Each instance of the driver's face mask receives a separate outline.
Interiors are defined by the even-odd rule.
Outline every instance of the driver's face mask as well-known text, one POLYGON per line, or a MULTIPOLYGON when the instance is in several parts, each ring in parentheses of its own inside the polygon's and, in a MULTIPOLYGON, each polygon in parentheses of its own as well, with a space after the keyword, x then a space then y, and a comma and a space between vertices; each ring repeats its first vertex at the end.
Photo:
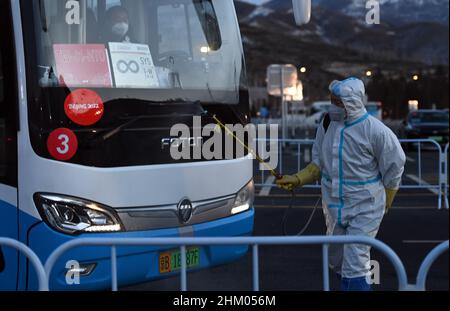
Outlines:
POLYGON ((116 35, 122 37, 126 35, 128 33, 129 27, 128 23, 124 22, 119 22, 121 23, 116 23, 112 28, 112 32, 116 35))
POLYGON ((330 119, 331 121, 340 122, 344 122, 344 121, 346 117, 346 110, 333 104, 332 104, 330 108, 328 114, 329 112, 330 119))

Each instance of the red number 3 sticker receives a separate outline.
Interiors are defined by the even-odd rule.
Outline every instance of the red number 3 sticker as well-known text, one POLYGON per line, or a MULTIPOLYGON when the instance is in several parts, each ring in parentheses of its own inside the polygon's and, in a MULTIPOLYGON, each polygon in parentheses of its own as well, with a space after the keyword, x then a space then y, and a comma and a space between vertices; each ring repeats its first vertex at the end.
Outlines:
POLYGON ((78 148, 78 140, 74 132, 68 129, 64 128, 60 128, 52 132, 49 136, 47 143, 47 147, 50 154, 54 159, 62 161, 66 161, 71 159, 76 153, 78 148))

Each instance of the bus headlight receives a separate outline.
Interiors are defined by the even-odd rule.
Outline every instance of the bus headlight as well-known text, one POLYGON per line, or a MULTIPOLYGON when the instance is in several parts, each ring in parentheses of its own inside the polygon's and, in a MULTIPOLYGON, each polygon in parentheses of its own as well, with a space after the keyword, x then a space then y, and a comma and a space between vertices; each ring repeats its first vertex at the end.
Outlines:
POLYGON ((91 202, 87 200, 60 195, 46 194, 35 194, 34 199, 35 203, 44 219, 51 227, 63 233, 70 234, 79 234, 85 232, 89 233, 100 232, 117 232, 122 231, 122 226, 115 212, 110 208, 100 204, 91 202))
POLYGON ((253 179, 251 182, 247 184, 244 188, 239 191, 236 197, 233 208, 232 207, 231 214, 233 215, 238 214, 244 212, 248 210, 252 207, 254 200, 255 195, 254 184, 253 179))

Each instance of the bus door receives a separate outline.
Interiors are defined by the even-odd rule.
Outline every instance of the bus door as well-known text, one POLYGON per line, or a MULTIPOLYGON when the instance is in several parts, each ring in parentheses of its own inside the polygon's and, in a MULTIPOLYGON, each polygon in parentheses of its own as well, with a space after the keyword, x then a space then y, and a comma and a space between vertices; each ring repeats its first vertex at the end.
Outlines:
MULTIPOLYGON (((18 92, 15 71, 15 56, 14 51, 12 22, 9 1, 0 1, 0 237, 6 237, 18 240, 18 217, 17 194, 17 93, 18 92)), ((0 291, 5 290, 16 290, 17 283, 18 263, 18 252, 12 249, 0 246, 0 291)))

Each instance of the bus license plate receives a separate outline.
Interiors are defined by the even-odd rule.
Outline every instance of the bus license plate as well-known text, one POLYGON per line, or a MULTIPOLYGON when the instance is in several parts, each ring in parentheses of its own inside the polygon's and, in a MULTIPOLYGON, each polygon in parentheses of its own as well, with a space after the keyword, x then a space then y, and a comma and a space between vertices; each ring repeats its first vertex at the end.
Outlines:
MULTIPOLYGON (((181 269, 181 254, 180 250, 176 250, 172 251, 166 252, 160 254, 159 259, 159 270, 161 274, 177 271, 181 269)), ((192 248, 188 248, 186 252, 186 260, 187 268, 192 268, 196 267, 200 265, 200 250, 197 246, 192 248)))

